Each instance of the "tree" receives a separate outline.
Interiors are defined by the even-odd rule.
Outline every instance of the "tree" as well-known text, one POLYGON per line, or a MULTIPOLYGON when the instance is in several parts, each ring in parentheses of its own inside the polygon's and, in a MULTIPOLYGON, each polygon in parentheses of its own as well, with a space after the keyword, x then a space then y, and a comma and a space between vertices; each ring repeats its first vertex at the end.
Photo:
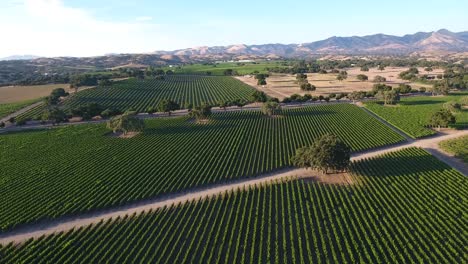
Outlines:
POLYGON ((394 90, 387 91, 379 90, 381 91, 377 92, 376 97, 382 100, 383 100, 385 105, 390 104, 394 104, 400 101, 400 96, 398 92, 394 90))
POLYGON ((300 90, 307 91, 314 91, 316 90, 316 86, 313 85, 309 83, 304 83, 302 84, 301 84, 300 88, 302 89, 300 90))
POLYGON ((219 107, 224 109, 225 112, 226 110, 226 108, 232 105, 231 104, 229 101, 220 100, 219 102, 218 100, 218 105, 219 107))
POLYGON ((5 123, 4 122, 0 122, 0 128, 4 128, 5 127, 5 123))
POLYGON ((44 104, 49 107, 57 105, 59 101, 59 97, 53 96, 48 96, 44 98, 44 104))
POLYGON ((382 71, 386 69, 385 68, 383 65, 379 65, 378 68, 378 70, 382 71))
POLYGON ((406 94, 411 92, 412 88, 410 85, 404 84, 399 84, 399 85, 396 89, 396 91, 400 92, 402 94, 406 94))
POLYGON ((85 120, 88 120, 95 116, 100 115, 104 109, 103 108, 103 107, 96 103, 89 103, 89 104, 76 107, 76 108, 71 109, 71 113, 73 116, 77 116, 81 117, 85 120))
POLYGON ((190 114, 190 116, 195 118, 198 121, 204 120, 208 119, 211 115, 211 106, 204 102, 199 106, 195 106, 192 110, 190 114))
POLYGON ((461 111, 462 107, 462 105, 461 104, 454 101, 450 101, 443 104, 443 108, 447 110, 452 113, 458 112, 461 111))
POLYGON ((267 83, 265 79, 260 79, 257 81, 257 85, 266 85, 267 83))
POLYGON ((369 71, 369 67, 367 66, 362 66, 360 70, 363 71, 369 72, 367 71, 369 71))
POLYGON ((462 105, 463 106, 468 106, 468 96, 464 96, 460 101, 460 102, 462 105))
POLYGON ((234 72, 232 69, 227 69, 225 70, 224 70, 223 74, 227 76, 232 76, 234 72))
POLYGON ((65 88, 57 88, 53 90, 50 95, 51 96, 59 98, 60 97, 65 97, 69 95, 69 93, 68 93, 63 89, 65 88))
POLYGON ((144 120, 138 118, 133 114, 135 113, 127 112, 123 114, 118 116, 112 117, 107 123, 107 128, 112 130, 113 132, 114 133, 121 132, 125 135, 129 132, 140 132, 144 130, 145 126, 144 120))
POLYGON ((386 82, 386 78, 378 75, 374 77, 373 82, 379 83, 384 82, 386 82))
POLYGON ((446 127, 450 124, 454 124, 456 121, 455 116, 449 111, 445 109, 442 109, 432 114, 432 115, 430 119, 430 124, 434 127, 438 127, 439 131, 441 127, 446 127))
POLYGON ((273 116, 279 113, 281 109, 281 105, 279 103, 272 101, 267 101, 269 102, 264 102, 262 106, 262 111, 265 115, 272 116, 273 116))
POLYGON ((360 81, 367 81, 368 80, 368 76, 363 74, 358 74, 356 78, 360 81))
POLYGON ((180 109, 180 108, 179 104, 171 100, 165 99, 163 99, 158 103, 157 108, 159 112, 163 112, 168 113, 169 117, 171 114, 171 112, 176 110, 180 109))
POLYGON ((424 70, 428 72, 432 72, 433 70, 433 68, 431 67, 426 67, 424 70))
POLYGON ((241 108, 248 104, 248 102, 244 99, 238 99, 233 102, 236 106, 241 108))
POLYGON ((251 100, 255 102, 266 102, 267 100, 267 96, 264 92, 260 91, 255 91, 251 96, 251 100))
POLYGON ((338 75, 336 78, 337 80, 341 82, 342 81, 346 79, 347 79, 347 75, 339 74, 338 75))
POLYGON ((108 78, 105 78, 98 80, 98 86, 101 87, 108 87, 112 85, 113 81, 108 78))
POLYGON ((347 95, 348 99, 352 100, 353 102, 358 101, 363 99, 365 95, 365 92, 359 91, 353 91, 353 92, 347 95))
POLYGON ((350 161, 350 154, 351 150, 347 145, 332 134, 325 134, 317 140, 309 147, 298 148, 295 155, 291 159, 291 163, 295 166, 308 169, 308 168, 320 170, 327 174, 329 170, 340 171, 344 171, 349 167, 350 161))
POLYGON ((42 113, 41 120, 45 122, 50 121, 55 125, 56 124, 68 121, 68 119, 66 113, 62 110, 56 107, 55 108, 49 109, 42 113))
POLYGON ((372 90, 374 93, 378 93, 380 91, 388 91, 392 90, 392 86, 387 85, 379 83, 378 84, 374 84, 372 90))
MULTIPOLYGON (((101 117, 106 118, 107 118, 118 115, 122 113, 121 111, 115 108, 108 108, 104 110, 103 110, 100 115, 101 117)), ((150 113, 149 111, 148 113, 150 113)))
POLYGON ((434 84, 430 89, 431 92, 433 96, 436 95, 448 95, 450 89, 447 81, 441 81, 434 83, 434 84))

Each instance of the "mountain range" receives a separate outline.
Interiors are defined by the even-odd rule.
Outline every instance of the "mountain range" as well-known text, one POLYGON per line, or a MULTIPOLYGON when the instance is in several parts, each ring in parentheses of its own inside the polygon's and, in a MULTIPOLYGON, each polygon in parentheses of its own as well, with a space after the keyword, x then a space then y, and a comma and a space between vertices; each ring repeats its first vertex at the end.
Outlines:
POLYGON ((313 42, 298 44, 278 44, 248 45, 242 44, 226 46, 216 46, 210 47, 206 46, 170 51, 157 51, 153 54, 171 56, 187 56, 196 58, 205 57, 212 57, 229 55, 236 56, 242 55, 272 57, 272 58, 283 57, 289 58, 316 55, 338 54, 349 55, 404 55, 416 52, 468 52, 468 31, 455 33, 445 29, 432 32, 422 32, 401 36, 395 36, 382 34, 378 34, 366 36, 338 37, 335 36, 324 40, 313 42))

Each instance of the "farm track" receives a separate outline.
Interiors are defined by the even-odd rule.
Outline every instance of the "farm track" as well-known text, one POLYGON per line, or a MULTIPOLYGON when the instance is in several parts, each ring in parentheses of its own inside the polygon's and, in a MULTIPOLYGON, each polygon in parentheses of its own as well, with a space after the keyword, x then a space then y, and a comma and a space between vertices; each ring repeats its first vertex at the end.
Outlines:
MULTIPOLYGON (((257 177, 238 180, 197 188, 190 189, 186 191, 164 195, 157 198, 95 212, 81 214, 76 216, 63 217, 55 220, 23 226, 12 231, 4 233, 0 235, 0 244, 6 244, 10 242, 20 243, 30 238, 37 238, 42 236, 85 226, 121 216, 136 214, 179 203, 206 198, 222 194, 228 191, 238 189, 244 187, 257 185, 268 182, 286 178, 306 176, 308 172, 303 169, 289 169, 280 170, 257 177)), ((424 139, 404 142, 400 144, 353 154, 351 160, 356 161, 368 158, 379 156, 389 152, 393 152, 408 147, 420 147, 425 149, 436 157, 440 159, 456 169, 466 176, 468 176, 468 168, 465 164, 457 162, 458 160, 443 153, 438 147, 438 143, 442 141, 466 135, 468 135, 468 130, 462 130, 446 135, 439 135, 424 139)))

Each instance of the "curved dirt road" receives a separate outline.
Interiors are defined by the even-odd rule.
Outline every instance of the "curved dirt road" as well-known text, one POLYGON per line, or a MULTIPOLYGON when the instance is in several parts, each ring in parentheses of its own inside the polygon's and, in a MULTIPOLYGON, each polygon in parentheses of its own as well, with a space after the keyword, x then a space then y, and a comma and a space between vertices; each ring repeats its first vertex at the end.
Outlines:
MULTIPOLYGON (((161 196, 155 199, 146 200, 123 206, 95 212, 85 213, 75 216, 69 216, 49 221, 45 223, 37 223, 15 229, 15 230, 0 235, 0 244, 6 244, 10 242, 19 243, 24 241, 32 237, 36 238, 45 235, 81 227, 101 221, 120 216, 130 215, 134 213, 138 214, 147 211, 156 209, 178 203, 210 197, 241 188, 261 184, 267 182, 288 178, 305 176, 311 172, 303 169, 293 169, 289 168, 267 174, 257 177, 237 180, 193 189, 178 193, 161 196)), ((468 166, 462 163, 457 165, 457 160, 439 151, 438 143, 445 140, 468 135, 468 130, 462 130, 448 135, 441 135, 428 138, 377 149, 354 154, 350 160, 354 161, 377 156, 409 147, 420 147, 425 149, 432 153, 443 161, 452 166, 468 177, 468 166)))

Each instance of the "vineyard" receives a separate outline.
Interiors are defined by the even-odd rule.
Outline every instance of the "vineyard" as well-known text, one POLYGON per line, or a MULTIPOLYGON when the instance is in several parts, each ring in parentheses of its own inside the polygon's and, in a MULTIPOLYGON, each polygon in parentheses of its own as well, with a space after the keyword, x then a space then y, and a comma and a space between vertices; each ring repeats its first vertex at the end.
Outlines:
POLYGON ((220 100, 226 100, 230 101, 238 99, 243 99, 248 100, 253 91, 251 87, 231 77, 176 76, 166 76, 164 80, 148 79, 142 80, 130 79, 117 82, 110 87, 89 89, 80 92, 75 96, 66 102, 66 107, 70 108, 89 103, 97 103, 105 107, 114 107, 122 110, 133 109, 144 113, 148 107, 155 107, 160 100, 165 99, 170 99, 176 101, 183 107, 187 107, 187 103, 195 105, 200 105, 203 101, 214 105, 220 100))
MULTIPOLYGON (((428 127, 430 118, 433 113, 443 108, 443 104, 447 102, 453 101, 455 102, 460 101, 463 96, 467 96, 467 93, 459 93, 448 96, 438 97, 430 97, 426 96, 420 97, 413 97, 403 98, 398 106, 383 106, 382 104, 370 102, 366 103, 366 107, 413 138, 418 138, 432 135, 436 133, 428 127)), ((464 109, 454 115, 457 121, 454 127, 459 128, 464 128, 468 127, 468 109, 464 109)))
POLYGON ((466 163, 468 164, 468 136, 458 138, 449 140, 441 142, 439 144, 442 149, 447 152, 461 159, 466 163))
POLYGON ((464 176, 434 158, 422 149, 410 148, 369 160, 356 162, 352 164, 353 178, 361 184, 348 186, 313 183, 297 180, 273 183, 259 187, 227 193, 220 197, 198 201, 107 221, 83 228, 28 241, 19 246, 5 245, 0 249, 0 263, 27 263, 36 262, 65 263, 225 263, 467 263, 466 244, 468 240, 467 195, 468 182, 464 176))
POLYGON ((37 99, 33 99, 35 100, 30 100, 14 103, 12 103, 0 104, 0 118, 2 118, 19 110, 38 101, 37 99))
POLYGON ((227 63, 220 63, 215 65, 211 64, 204 65, 200 64, 186 65, 178 67, 166 67, 162 69, 167 70, 172 70, 176 74, 193 74, 206 75, 208 71, 212 75, 219 76, 223 76, 225 70, 231 69, 241 75, 253 74, 255 72, 264 73, 268 73, 267 68, 271 68, 278 67, 285 68, 288 66, 283 66, 281 61, 274 62, 257 62, 254 64, 250 62, 242 63, 233 63, 235 62, 227 63))
POLYGON ((216 113, 208 124, 197 124, 185 117, 147 120, 147 128, 142 134, 130 139, 123 139, 106 136, 109 132, 104 125, 77 125, 39 131, 6 134, 0 137, 0 144, 5 154, 0 156, 0 230, 7 230, 24 223, 118 205, 192 187, 239 178, 254 176, 288 166, 290 157, 298 147, 311 144, 318 136, 332 132, 342 139, 355 151, 368 149, 400 142, 403 138, 356 106, 348 104, 334 104, 283 110, 282 115, 274 118, 262 116, 259 111, 241 111, 216 113))

